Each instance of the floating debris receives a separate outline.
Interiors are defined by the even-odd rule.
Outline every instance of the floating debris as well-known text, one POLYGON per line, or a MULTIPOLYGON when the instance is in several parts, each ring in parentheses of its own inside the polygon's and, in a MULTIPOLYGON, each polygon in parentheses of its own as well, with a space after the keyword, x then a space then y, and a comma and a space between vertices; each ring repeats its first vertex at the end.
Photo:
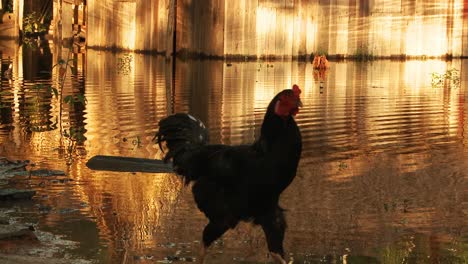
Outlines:
POLYGON ((72 208, 65 208, 61 209, 58 211, 60 215, 61 214, 68 214, 73 213, 79 211, 78 209, 72 208))
POLYGON ((7 188, 5 189, 0 189, 0 200, 12 200, 31 199, 36 193, 36 191, 32 190, 21 189, 7 188))
POLYGON ((39 169, 37 170, 31 170, 30 173, 31 176, 50 177, 48 176, 64 176, 66 175, 64 171, 58 170, 57 170, 39 169))
POLYGON ((11 161, 4 157, 0 157, 0 179, 3 179, 15 176, 19 173, 23 173, 26 172, 26 167, 29 163, 29 161, 11 161))
POLYGON ((14 240, 30 240, 37 241, 38 239, 35 234, 34 232, 35 230, 33 226, 24 227, 15 225, 16 226, 10 225, 2 225, 4 226, 0 226, 0 241, 16 239, 14 240))
POLYGON ((38 209, 40 213, 45 214, 49 213, 52 209, 52 207, 47 205, 38 205, 38 209))

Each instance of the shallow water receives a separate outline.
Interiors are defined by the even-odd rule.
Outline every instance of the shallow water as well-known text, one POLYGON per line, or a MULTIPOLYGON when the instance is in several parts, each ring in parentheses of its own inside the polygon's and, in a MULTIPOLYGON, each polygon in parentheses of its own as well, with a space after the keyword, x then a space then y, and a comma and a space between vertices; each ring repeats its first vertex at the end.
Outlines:
MULTIPOLYGON (((466 263, 468 259, 467 146, 465 89, 468 77, 468 61, 410 61, 336 62, 325 72, 314 72, 310 63, 286 62, 252 62, 227 64, 221 61, 177 61, 175 70, 162 58, 138 54, 118 54, 89 50, 78 54, 54 48, 31 51, 25 48, 2 58, 2 72, 13 61, 12 76, 3 76, 1 84, 0 155, 13 159, 27 159, 36 165, 30 169, 44 168, 65 170, 67 177, 49 177, 15 178, 9 182, 38 190, 32 204, 18 209, 17 215, 34 219, 39 229, 53 232, 80 244, 69 254, 101 263, 151 263, 166 259, 178 262, 191 262, 197 257, 202 230, 207 221, 197 209, 190 192, 174 174, 124 173, 91 171, 84 165, 89 158, 98 154, 153 158, 160 158, 162 154, 152 142, 158 120, 173 112, 189 112, 203 120, 209 128, 212 142, 230 144, 250 143, 257 137, 265 109, 270 99, 279 91, 296 83, 302 88, 303 107, 296 117, 303 135, 304 149, 297 177, 281 198, 281 205, 287 209, 288 229, 284 243, 288 256, 301 263, 466 263), (77 101, 73 107, 62 103, 48 90, 34 86, 39 83, 59 88, 57 62, 59 57, 72 58, 73 69, 66 73, 62 96, 83 94, 88 102, 84 107, 77 101), (443 74, 452 69, 460 75, 433 86, 433 73, 443 74)), ((230 231, 209 250, 208 263, 263 263, 269 260, 263 234, 259 228, 242 223, 237 229, 230 231)))

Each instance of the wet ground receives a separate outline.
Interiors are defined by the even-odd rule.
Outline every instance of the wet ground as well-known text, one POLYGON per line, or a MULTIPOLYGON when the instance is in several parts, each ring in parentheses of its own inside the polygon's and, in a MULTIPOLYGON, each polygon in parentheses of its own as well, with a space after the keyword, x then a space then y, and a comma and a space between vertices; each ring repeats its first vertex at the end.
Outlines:
MULTIPOLYGON (((89 50, 84 53, 68 53, 67 49, 45 48, 32 50, 22 48, 2 57, 2 69, 0 121, 0 155, 12 160, 30 160, 27 170, 43 169, 64 171, 65 176, 20 175, 1 181, 1 188, 13 186, 37 191, 30 201, 18 203, 0 202, 0 206, 7 216, 74 244, 45 257, 74 258, 99 263, 178 263, 193 262, 198 254, 201 233, 206 221, 193 202, 189 189, 173 174, 128 173, 92 171, 84 166, 89 157, 100 154, 160 159, 162 154, 152 141, 159 120, 170 113, 189 112, 203 120, 209 129, 212 142, 230 144, 250 143, 257 137, 266 106, 275 93, 296 83, 302 88, 303 107, 297 117, 304 141, 304 149, 297 177, 281 198, 281 205, 287 209, 288 228, 285 243, 287 255, 297 263, 464 263, 468 262, 467 197, 468 190, 467 105, 465 101, 468 76, 468 60, 440 61, 436 60, 410 61, 332 62, 328 71, 316 72, 310 63, 290 62, 270 62, 227 63, 220 61, 177 61, 175 69, 162 58, 137 54, 111 53, 89 50), (66 71, 53 66, 61 59, 72 59, 66 71), (11 62, 11 76, 6 72, 11 62), (50 86, 58 90, 58 96, 50 86)), ((261 229, 244 224, 229 232, 210 249, 207 263, 264 263, 270 261, 261 229)))

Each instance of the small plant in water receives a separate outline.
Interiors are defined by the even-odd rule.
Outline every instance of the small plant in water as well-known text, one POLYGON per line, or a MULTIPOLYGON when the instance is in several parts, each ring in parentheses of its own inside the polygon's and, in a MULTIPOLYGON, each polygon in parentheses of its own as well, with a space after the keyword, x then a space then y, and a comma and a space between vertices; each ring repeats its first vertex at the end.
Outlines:
POLYGON ((328 53, 326 49, 320 47, 319 46, 315 52, 312 52, 311 57, 312 58, 314 58, 316 56, 328 56, 328 53))
POLYGON ((366 46, 362 46, 362 45, 357 48, 355 53, 352 57, 358 61, 370 61, 375 59, 375 56, 371 53, 369 52, 369 48, 366 46))
POLYGON ((75 106, 74 105, 74 103, 80 103, 83 105, 85 105, 87 101, 84 95, 82 94, 76 94, 74 95, 68 95, 63 98, 63 102, 68 104, 71 107, 75 106))
POLYGON ((132 60, 133 62, 133 58, 132 54, 124 54, 123 57, 118 58, 117 67, 118 67, 118 71, 116 71, 120 74, 127 75, 132 71, 131 64, 132 60))
POLYGON ((454 87, 458 87, 460 84, 460 73, 458 69, 452 68, 453 69, 449 69, 444 73, 439 73, 435 72, 431 73, 431 81, 432 87, 441 87, 447 84, 450 86, 454 87))
POLYGON ((11 99, 9 98, 13 97, 13 93, 9 91, 0 91, 0 109, 3 108, 10 108, 11 106, 11 99))
POLYGON ((339 169, 342 170, 349 168, 348 167, 347 163, 341 161, 339 164, 339 169))
MULTIPOLYGON (((132 150, 136 150, 134 149, 140 148, 142 147, 142 143, 141 138, 138 134, 131 142, 131 143, 133 146, 132 150)), ((128 142, 129 140, 129 139, 125 137, 121 139, 123 140, 121 141, 125 142, 128 142)))
POLYGON ((60 132, 64 139, 67 139, 68 144, 66 147, 62 139, 60 148, 67 150, 67 154, 73 153, 76 148, 77 143, 81 143, 85 141, 84 129, 79 127, 75 128, 63 129, 62 120, 63 104, 68 104, 70 108, 75 107, 76 103, 80 104, 84 106, 87 102, 85 95, 80 93, 69 95, 63 95, 63 89, 68 69, 74 69, 70 63, 74 61, 73 59, 60 59, 57 64, 53 66, 53 68, 58 67, 58 79, 59 89, 51 88, 57 98, 58 95, 59 101, 59 122, 60 132))
MULTIPOLYGON (((84 132, 85 132, 83 128, 70 128, 67 130, 66 128, 63 132, 63 136, 66 138, 70 139, 71 143, 72 143, 71 147, 74 147, 76 143, 81 143, 85 141, 86 139, 85 135, 84 137, 84 132)), ((74 149, 70 149, 71 152, 74 149)))
POLYGON ((37 84, 32 88, 37 92, 46 90, 48 93, 52 93, 59 103, 59 109, 58 120, 61 138, 59 148, 59 152, 67 154, 70 158, 76 147, 77 143, 85 142, 84 129, 80 127, 76 128, 77 127, 64 128, 62 124, 63 106, 65 104, 72 108, 76 106, 76 104, 86 105, 87 100, 84 94, 78 93, 67 95, 63 95, 64 85, 68 69, 73 70, 73 66, 69 63, 75 60, 72 59, 60 59, 57 64, 53 65, 52 70, 57 67, 58 87, 55 87, 51 85, 37 84))
POLYGON ((38 93, 43 90, 47 90, 50 94, 51 93, 53 92, 56 98, 58 96, 58 92, 56 88, 53 88, 53 87, 49 85, 39 84, 35 84, 32 89, 37 93, 38 93))
POLYGON ((140 136, 136 136, 136 139, 133 140, 132 143, 136 148, 138 148, 142 146, 142 144, 140 136))

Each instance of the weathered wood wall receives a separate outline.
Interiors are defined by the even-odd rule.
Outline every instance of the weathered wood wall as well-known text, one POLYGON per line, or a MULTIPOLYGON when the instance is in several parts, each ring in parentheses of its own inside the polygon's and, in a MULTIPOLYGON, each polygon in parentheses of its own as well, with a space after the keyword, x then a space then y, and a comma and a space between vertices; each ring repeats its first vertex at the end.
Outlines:
POLYGON ((403 55, 416 56, 439 56, 449 54, 455 56, 467 55, 462 49, 463 12, 464 2, 460 0, 439 1, 435 0, 425 1, 402 0, 398 1, 388 0, 345 0, 312 1, 300 0, 262 0, 258 1, 240 0, 226 5, 225 54, 266 56, 271 55, 281 57, 307 55, 314 53, 325 53, 334 55, 351 56, 371 55, 376 56, 399 56, 403 55))
POLYGON ((94 47, 115 47, 133 50, 151 50, 164 51, 173 47, 168 44, 168 23, 173 23, 170 13, 171 4, 177 2, 176 22, 176 49, 206 55, 243 57, 248 56, 262 57, 269 56, 285 58, 321 53, 343 56, 355 56, 368 55, 389 57, 394 56, 442 56, 448 54, 454 56, 468 56, 467 25, 467 0, 450 0, 446 1, 432 0, 425 1, 403 0, 324 0, 317 1, 303 0, 158 0, 151 1, 139 0, 101 0, 88 2, 88 45, 94 47))
POLYGON ((142 0, 100 0, 98 1, 88 1, 87 45, 90 47, 107 48, 113 48, 129 50, 165 52, 167 44, 167 40, 169 5, 170 0, 154 0, 150 1, 142 0))
POLYGON ((176 50, 208 56, 221 56, 224 51, 224 24, 225 18, 224 14, 225 0, 177 0, 177 23, 176 28, 177 32, 176 41, 176 50))
POLYGON ((466 0, 464 2, 463 12, 463 16, 462 35, 462 42, 461 40, 462 46, 462 55, 464 56, 468 56, 468 1, 466 0))

